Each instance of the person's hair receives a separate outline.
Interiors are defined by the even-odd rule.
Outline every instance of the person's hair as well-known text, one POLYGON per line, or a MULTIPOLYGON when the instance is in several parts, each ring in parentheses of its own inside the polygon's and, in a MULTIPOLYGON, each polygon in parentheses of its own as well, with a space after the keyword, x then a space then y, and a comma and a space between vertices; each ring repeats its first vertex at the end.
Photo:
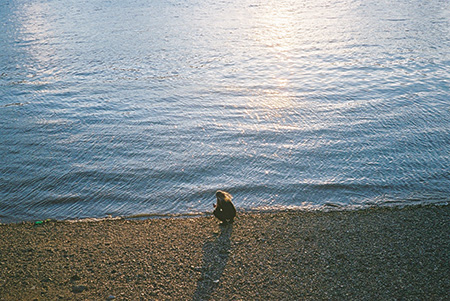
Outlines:
POLYGON ((231 202, 232 197, 229 193, 224 191, 218 190, 216 193, 216 195, 218 202, 231 202))

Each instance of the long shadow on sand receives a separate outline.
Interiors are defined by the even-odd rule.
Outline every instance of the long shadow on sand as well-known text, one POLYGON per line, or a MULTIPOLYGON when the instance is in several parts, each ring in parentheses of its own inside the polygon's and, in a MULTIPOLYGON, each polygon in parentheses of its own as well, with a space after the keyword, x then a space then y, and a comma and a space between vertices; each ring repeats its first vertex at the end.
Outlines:
POLYGON ((211 295, 220 283, 220 278, 221 278, 228 261, 231 245, 231 236, 233 228, 232 224, 220 227, 220 234, 214 239, 206 241, 203 247, 203 264, 201 268, 202 273, 198 281, 196 290, 193 296, 193 300, 206 300, 210 299, 211 295))

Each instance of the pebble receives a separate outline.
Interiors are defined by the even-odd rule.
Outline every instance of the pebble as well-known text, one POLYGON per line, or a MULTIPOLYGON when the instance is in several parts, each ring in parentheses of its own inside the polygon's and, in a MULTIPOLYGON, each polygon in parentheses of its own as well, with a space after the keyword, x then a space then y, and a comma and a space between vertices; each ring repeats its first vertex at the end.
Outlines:
POLYGON ((70 279, 72 282, 77 281, 82 279, 77 275, 75 275, 70 278, 70 279))
POLYGON ((75 293, 80 293, 87 289, 87 287, 82 285, 78 285, 80 286, 73 286, 72 288, 72 292, 75 293))
POLYGON ((204 269, 202 267, 198 266, 191 266, 192 269, 196 271, 201 271, 204 269))

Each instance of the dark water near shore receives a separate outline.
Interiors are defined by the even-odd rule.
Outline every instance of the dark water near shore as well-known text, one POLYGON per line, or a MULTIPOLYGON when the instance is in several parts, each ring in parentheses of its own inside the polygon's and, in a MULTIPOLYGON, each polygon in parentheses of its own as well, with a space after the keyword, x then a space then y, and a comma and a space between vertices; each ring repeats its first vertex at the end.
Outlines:
POLYGON ((4 0, 0 5, 0 222, 53 218, 102 217, 109 214, 124 216, 143 214, 185 214, 211 211, 216 189, 229 190, 235 197, 235 204, 242 209, 304 208, 309 209, 447 203, 450 193, 450 1, 346 1, 318 0, 293 1, 232 0, 226 1, 192 0, 183 1, 105 0, 4 0))

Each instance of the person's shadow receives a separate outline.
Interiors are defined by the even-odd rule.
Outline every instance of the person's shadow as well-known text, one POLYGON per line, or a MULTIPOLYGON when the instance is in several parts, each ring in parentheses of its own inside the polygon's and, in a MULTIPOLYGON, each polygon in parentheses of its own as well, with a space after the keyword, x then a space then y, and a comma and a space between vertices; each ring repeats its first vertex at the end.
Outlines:
POLYGON ((220 284, 221 278, 227 263, 230 253, 232 228, 233 230, 233 223, 225 226, 220 227, 220 233, 215 239, 206 241, 203 247, 203 261, 202 265, 199 269, 202 273, 197 282, 197 287, 192 300, 206 300, 210 299, 211 295, 220 284))

